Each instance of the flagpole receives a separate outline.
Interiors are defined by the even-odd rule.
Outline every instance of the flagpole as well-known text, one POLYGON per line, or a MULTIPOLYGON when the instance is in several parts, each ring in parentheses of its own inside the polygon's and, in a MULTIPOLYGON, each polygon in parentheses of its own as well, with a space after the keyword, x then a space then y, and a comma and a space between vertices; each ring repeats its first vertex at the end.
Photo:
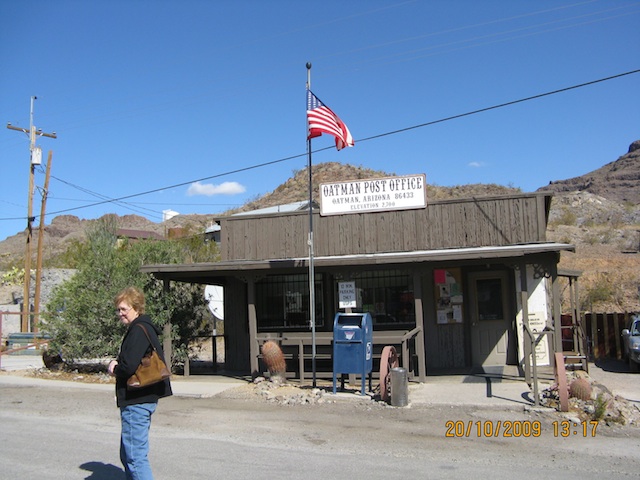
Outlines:
MULTIPOLYGON (((307 142, 308 168, 309 186, 308 184, 309 203, 308 207, 309 211, 309 235, 308 239, 309 251, 309 291, 310 313, 310 320, 312 332, 312 361, 313 387, 316 388, 316 332, 315 309, 315 286, 314 263, 313 217, 313 201, 312 164, 311 141, 308 135, 307 142)), ((311 62, 306 62, 307 74, 307 90, 310 90, 311 79, 310 81, 311 62)))

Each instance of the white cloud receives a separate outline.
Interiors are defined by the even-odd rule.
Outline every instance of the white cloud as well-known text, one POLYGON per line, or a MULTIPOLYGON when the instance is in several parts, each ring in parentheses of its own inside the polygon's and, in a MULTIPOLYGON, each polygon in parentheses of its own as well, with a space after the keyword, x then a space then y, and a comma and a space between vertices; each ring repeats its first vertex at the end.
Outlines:
POLYGON ((469 162, 468 166, 476 168, 481 168, 485 166, 486 164, 482 162, 473 161, 475 162, 469 162))
POLYGON ((206 196, 221 195, 231 195, 243 193, 247 190, 243 185, 236 182, 224 182, 220 185, 208 184, 203 184, 199 182, 195 182, 188 187, 187 194, 189 196, 195 196, 202 195, 206 196))

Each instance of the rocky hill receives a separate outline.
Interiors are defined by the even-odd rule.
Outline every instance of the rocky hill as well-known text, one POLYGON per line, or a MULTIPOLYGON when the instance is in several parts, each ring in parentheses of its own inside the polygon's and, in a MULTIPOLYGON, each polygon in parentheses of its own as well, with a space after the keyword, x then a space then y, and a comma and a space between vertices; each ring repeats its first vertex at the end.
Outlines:
POLYGON ((629 146, 628 153, 594 171, 581 176, 565 180, 552 182, 548 185, 539 189, 539 191, 549 191, 557 193, 588 192, 615 202, 631 205, 640 205, 640 163, 640 140, 634 142, 629 146))
MULTIPOLYGON (((640 311, 639 293, 640 277, 640 141, 632 142, 628 153, 594 171, 579 177, 551 183, 537 190, 554 192, 547 239, 575 244, 577 253, 563 253, 559 267, 582 271, 581 292, 590 296, 589 310, 602 311, 640 311)), ((246 204, 242 208, 215 215, 179 215, 163 223, 156 223, 137 215, 116 216, 119 228, 150 231, 166 236, 171 228, 182 228, 194 232, 203 231, 214 219, 223 215, 308 199, 308 172, 301 169, 272 192, 246 204)), ((57 216, 45 229, 44 264, 64 251, 73 240, 83 240, 86 230, 97 220, 83 220, 71 215, 57 216)), ((326 163, 313 166, 314 200, 318 198, 319 184, 340 180, 384 177, 394 174, 338 163, 326 163)), ((521 190, 492 184, 474 184, 449 187, 426 186, 428 200, 514 193, 521 190)), ((22 267, 26 232, 20 232, 0 242, 0 272, 15 266, 22 267)))
POLYGON ((576 253, 562 253, 560 267, 583 272, 579 281, 583 299, 588 297, 583 309, 601 312, 640 312, 640 141, 634 141, 626 154, 598 169, 579 177, 553 182, 538 190, 554 192, 547 235, 549 240, 571 243, 576 246, 576 253))

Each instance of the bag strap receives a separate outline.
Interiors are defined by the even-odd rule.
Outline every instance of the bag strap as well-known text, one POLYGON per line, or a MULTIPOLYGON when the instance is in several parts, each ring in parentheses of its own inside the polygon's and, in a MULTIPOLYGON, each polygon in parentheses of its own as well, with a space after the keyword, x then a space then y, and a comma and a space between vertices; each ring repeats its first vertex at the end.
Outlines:
POLYGON ((153 350, 155 351, 156 349, 152 341, 151 340, 146 328, 142 323, 139 323, 138 326, 142 328, 153 350))

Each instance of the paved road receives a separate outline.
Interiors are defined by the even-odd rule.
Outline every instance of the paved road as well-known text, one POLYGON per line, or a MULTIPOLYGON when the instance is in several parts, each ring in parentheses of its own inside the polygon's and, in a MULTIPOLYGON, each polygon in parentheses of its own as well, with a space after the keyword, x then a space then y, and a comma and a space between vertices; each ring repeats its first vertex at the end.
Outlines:
MULTIPOLYGON (((398 409, 371 402, 333 402, 317 405, 283 406, 235 396, 232 388, 212 397, 200 398, 186 394, 162 400, 153 422, 151 459, 157 479, 200 479, 221 478, 233 480, 259 477, 321 479, 457 478, 488 477, 499 480, 530 474, 552 479, 637 478, 637 453, 640 448, 640 428, 601 425, 594 431, 592 425, 571 427, 566 438, 561 433, 562 416, 525 410, 522 405, 473 405, 416 404, 408 408, 398 409)), ((0 422, 3 434, 0 459, 0 477, 5 478, 120 480, 124 477, 118 459, 119 421, 111 388, 103 386, 74 386, 52 381, 18 381, 2 374, 0 384, 0 422)), ((466 384, 456 383, 459 393, 466 384)))
POLYGON ((627 363, 621 360, 609 359, 604 359, 590 364, 589 373, 592 379, 605 386, 615 394, 620 396, 633 403, 640 409, 640 374, 636 373, 631 373, 627 363))

